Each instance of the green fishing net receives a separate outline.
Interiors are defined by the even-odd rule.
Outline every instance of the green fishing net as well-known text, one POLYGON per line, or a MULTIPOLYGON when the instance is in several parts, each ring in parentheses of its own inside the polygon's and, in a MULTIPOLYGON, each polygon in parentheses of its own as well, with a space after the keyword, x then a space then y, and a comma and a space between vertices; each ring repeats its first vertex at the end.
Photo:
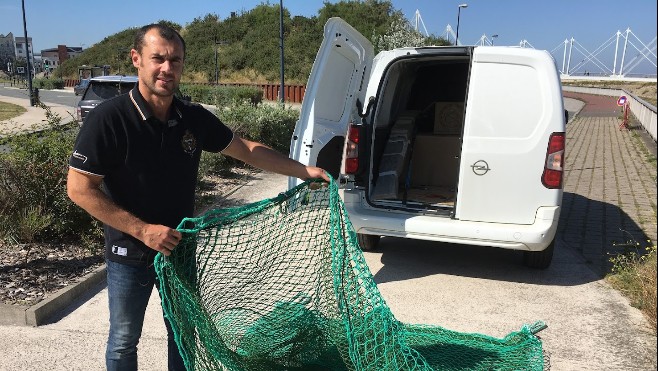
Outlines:
POLYGON ((394 316, 379 291, 358 245, 356 236, 334 183, 314 191, 307 182, 274 198, 239 207, 213 210, 197 218, 185 219, 178 228, 183 234, 182 242, 169 257, 158 255, 155 262, 164 312, 171 322, 187 370, 504 370, 543 370, 544 360, 541 342, 534 334, 544 324, 525 326, 501 339, 478 334, 454 332, 438 326, 400 323, 394 316))

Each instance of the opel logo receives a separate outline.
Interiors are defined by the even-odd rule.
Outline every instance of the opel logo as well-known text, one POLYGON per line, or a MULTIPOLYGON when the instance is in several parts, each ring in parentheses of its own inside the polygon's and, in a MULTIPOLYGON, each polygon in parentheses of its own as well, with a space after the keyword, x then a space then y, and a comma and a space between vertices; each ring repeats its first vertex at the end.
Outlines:
POLYGON ((491 170, 489 167, 487 162, 483 160, 480 160, 470 166, 476 175, 481 176, 485 175, 487 172, 491 170))

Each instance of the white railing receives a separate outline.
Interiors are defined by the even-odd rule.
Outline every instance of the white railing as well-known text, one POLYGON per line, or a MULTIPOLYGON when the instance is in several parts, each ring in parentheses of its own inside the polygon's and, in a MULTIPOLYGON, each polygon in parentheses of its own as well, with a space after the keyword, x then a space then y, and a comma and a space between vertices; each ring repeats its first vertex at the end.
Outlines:
POLYGON ((654 141, 657 141, 657 118, 656 107, 629 92, 624 89, 613 89, 599 88, 585 87, 563 86, 563 91, 597 95, 614 96, 618 97, 624 95, 627 97, 630 103, 630 110, 641 124, 647 133, 652 137, 654 141))

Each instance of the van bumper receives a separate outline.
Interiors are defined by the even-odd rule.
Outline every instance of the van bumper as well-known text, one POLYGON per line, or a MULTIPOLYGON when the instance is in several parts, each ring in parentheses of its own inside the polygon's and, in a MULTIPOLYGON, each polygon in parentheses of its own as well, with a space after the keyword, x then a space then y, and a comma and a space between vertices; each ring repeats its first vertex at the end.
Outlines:
POLYGON ((470 245, 489 246, 507 249, 527 251, 542 251, 551 243, 556 234, 559 217, 560 207, 539 207, 533 224, 527 225, 464 221, 439 216, 417 215, 386 210, 367 209, 358 204, 349 204, 345 204, 351 222, 357 233, 369 234, 470 245))

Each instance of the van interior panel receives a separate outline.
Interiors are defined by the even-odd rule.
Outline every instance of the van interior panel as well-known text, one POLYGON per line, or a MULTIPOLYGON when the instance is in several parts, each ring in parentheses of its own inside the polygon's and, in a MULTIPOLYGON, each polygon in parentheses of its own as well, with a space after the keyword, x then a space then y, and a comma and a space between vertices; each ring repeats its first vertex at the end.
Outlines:
POLYGON ((463 56, 451 58, 443 56, 428 61, 411 58, 399 61, 391 66, 382 86, 377 110, 374 116, 373 153, 369 200, 374 206, 416 209, 453 209, 456 197, 466 95, 468 82, 469 58, 463 56))

